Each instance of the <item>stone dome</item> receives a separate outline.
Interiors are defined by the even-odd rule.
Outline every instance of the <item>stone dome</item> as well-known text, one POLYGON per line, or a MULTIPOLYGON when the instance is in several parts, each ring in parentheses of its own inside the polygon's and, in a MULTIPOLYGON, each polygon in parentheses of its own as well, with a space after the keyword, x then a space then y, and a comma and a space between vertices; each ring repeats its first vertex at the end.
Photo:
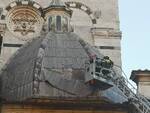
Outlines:
MULTIPOLYGON (((16 52, 16 53, 9 61, 2 70, 0 75, 1 81, 1 96, 3 100, 10 101, 23 101, 34 98, 46 98, 50 99, 57 98, 95 98, 100 99, 102 95, 100 89, 97 88, 85 83, 85 69, 86 61, 90 59, 95 53, 92 51, 98 51, 84 41, 75 34, 70 32, 71 33, 56 33, 50 32, 46 35, 44 34, 39 37, 34 39, 26 44, 16 52)), ((119 97, 116 89, 114 89, 107 92, 106 91, 106 95, 112 99, 116 97, 120 102, 119 97)), ((100 55, 103 59, 103 55, 99 54, 99 52, 95 52, 100 55)), ((102 84, 102 87, 105 87, 104 84, 102 84)), ((122 101, 123 99, 121 96, 120 98, 122 101)))
POLYGON ((63 97, 85 96, 89 96, 93 93, 94 89, 89 86, 85 84, 84 80, 85 66, 85 61, 89 59, 89 57, 86 51, 80 41, 78 36, 73 33, 49 33, 45 36, 42 36, 28 43, 19 50, 10 60, 6 65, 1 74, 2 78, 2 98, 10 100, 22 100, 36 96, 56 97, 59 96, 63 97))

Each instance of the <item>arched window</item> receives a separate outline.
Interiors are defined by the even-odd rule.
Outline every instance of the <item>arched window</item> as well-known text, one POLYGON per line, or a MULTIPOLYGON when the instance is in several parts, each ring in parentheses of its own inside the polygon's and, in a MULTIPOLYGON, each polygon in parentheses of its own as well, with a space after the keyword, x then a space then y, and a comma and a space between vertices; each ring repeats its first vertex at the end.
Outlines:
POLYGON ((58 16, 57 15, 56 20, 57 31, 61 31, 61 16, 58 16))
POLYGON ((68 21, 66 17, 63 17, 62 20, 62 28, 63 32, 67 32, 68 30, 68 21))
POLYGON ((58 32, 56 31, 61 32, 68 32, 69 27, 68 29, 69 23, 67 22, 69 22, 67 17, 63 15, 51 15, 50 17, 49 15, 48 22, 48 31, 51 31, 58 32))
POLYGON ((48 31, 51 31, 52 30, 51 26, 52 22, 52 17, 50 16, 48 20, 49 21, 48 24, 49 22, 48 27, 48 31))
POLYGON ((0 55, 1 53, 2 45, 3 41, 3 37, 0 33, 0 55))
POLYGON ((55 16, 50 16, 48 20, 48 30, 51 31, 55 31, 55 27, 56 26, 55 22, 56 24, 55 20, 55 16))

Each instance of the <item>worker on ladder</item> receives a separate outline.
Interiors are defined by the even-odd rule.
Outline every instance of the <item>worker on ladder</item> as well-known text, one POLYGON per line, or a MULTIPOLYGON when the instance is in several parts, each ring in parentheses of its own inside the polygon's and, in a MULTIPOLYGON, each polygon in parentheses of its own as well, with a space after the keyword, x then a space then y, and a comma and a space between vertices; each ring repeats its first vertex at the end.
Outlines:
POLYGON ((110 73, 110 71, 113 67, 114 63, 113 64, 112 60, 109 60, 111 59, 107 56, 104 56, 102 60, 101 61, 101 66, 103 69, 102 68, 102 73, 105 75, 110 73))

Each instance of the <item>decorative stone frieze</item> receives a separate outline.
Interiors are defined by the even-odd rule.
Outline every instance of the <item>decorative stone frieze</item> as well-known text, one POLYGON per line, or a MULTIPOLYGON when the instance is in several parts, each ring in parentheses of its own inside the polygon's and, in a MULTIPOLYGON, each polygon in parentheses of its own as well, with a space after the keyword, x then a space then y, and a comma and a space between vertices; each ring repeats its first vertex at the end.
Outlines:
POLYGON ((121 37, 122 35, 123 34, 119 31, 117 31, 111 28, 91 28, 91 31, 94 36, 104 36, 109 38, 110 37, 121 37))

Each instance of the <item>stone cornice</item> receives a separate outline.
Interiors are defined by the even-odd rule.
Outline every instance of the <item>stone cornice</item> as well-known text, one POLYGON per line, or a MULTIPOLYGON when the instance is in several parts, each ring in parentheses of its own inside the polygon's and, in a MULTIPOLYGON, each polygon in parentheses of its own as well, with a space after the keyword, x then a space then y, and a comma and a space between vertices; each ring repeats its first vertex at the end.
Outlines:
POLYGON ((91 31, 94 36, 102 36, 108 38, 114 37, 119 38, 121 39, 122 35, 121 31, 116 30, 111 28, 91 28, 91 31))

